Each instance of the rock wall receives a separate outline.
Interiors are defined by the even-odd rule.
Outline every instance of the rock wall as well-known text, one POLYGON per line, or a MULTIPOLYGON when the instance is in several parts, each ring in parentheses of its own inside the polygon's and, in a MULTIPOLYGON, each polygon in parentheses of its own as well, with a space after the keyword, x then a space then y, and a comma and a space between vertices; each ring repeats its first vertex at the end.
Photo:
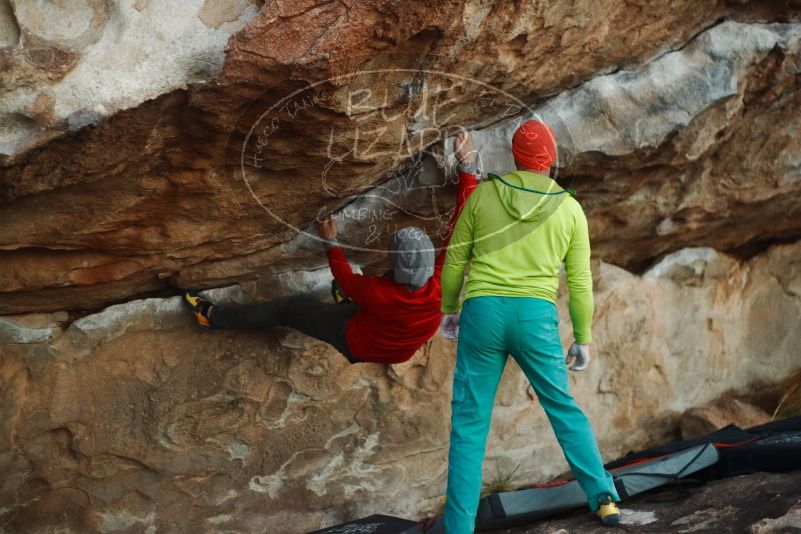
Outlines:
POLYGON ((224 59, 224 48, 230 36, 241 29, 258 12, 258 2, 248 0, 227 0, 223 2, 186 0, 176 3, 141 0, 120 1, 90 0, 45 2, 31 0, 3 0, 0 4, 0 27, 3 31, 3 39, 0 43, 0 64, 3 68, 3 82, 0 86, 0 115, 3 124, 0 136, 0 156, 15 156, 66 132, 75 132, 86 126, 96 124, 111 115, 190 84, 207 81, 220 73, 224 59))
MULTIPOLYGON (((441 227, 453 200, 449 189, 424 203, 414 191, 429 188, 443 169, 424 165, 415 156, 442 154, 441 141, 459 127, 479 129, 545 106, 564 123, 563 145, 570 148, 564 171, 586 200, 598 257, 640 271, 664 253, 700 243, 721 250, 759 250, 777 240, 797 239, 798 145, 789 116, 797 112, 798 32, 795 6, 695 1, 600 7, 594 2, 534 4, 522 9, 506 4, 451 3, 434 11, 424 2, 296 5, 271 2, 230 40, 221 73, 208 82, 179 89, 161 74, 182 58, 165 45, 156 52, 125 49, 123 37, 148 41, 163 33, 132 26, 157 5, 113 9, 130 15, 97 40, 51 90, 57 92, 70 78, 92 88, 95 77, 79 73, 79 66, 101 73, 109 56, 154 57, 136 95, 117 105, 102 101, 103 91, 77 97, 79 103, 117 110, 160 91, 165 94, 49 142, 46 147, 11 153, 0 168, 0 296, 0 313, 94 308, 168 289, 170 282, 207 288, 283 271, 321 267, 319 254, 296 255, 282 247, 324 210, 343 208, 400 168, 406 200, 389 217, 398 225, 409 219, 433 231, 441 227)), ((2 88, 7 110, 20 106, 28 78, 8 69, 10 83, 2 88)), ((352 223, 365 234, 386 237, 386 223, 355 218, 352 223)), ((47 131, 49 122, 31 111, 12 111, 35 131, 47 131)), ((205 28, 197 40, 216 44, 221 37, 200 18, 182 17, 205 28)), ((22 39, 2 57, 25 63, 26 40, 22 39)), ((26 137, 26 130, 7 120, 9 143, 26 137)), ((205 54, 219 58, 219 49, 210 44, 205 54)), ((175 80, 194 81, 184 68, 175 80)), ((501 157, 488 170, 504 170, 501 157)))
MULTIPOLYGON (((41 2, 0 0, 0 452, 0 532, 73 531, 127 532, 268 531, 301 532, 377 511, 416 517, 435 509, 444 490, 453 347, 436 335, 408 364, 348 366, 332 349, 292 332, 200 332, 177 301, 175 286, 211 288, 212 299, 234 301, 311 291, 324 295, 330 279, 312 223, 321 213, 335 212, 350 256, 368 274, 384 269, 383 243, 394 227, 414 223, 440 238, 453 206, 452 136, 460 127, 474 131, 485 172, 509 170, 508 137, 522 119, 539 115, 555 127, 560 147, 559 182, 574 187, 590 221, 596 286, 595 359, 588 372, 571 376, 573 390, 592 420, 607 458, 674 434, 679 413, 726 394, 754 395, 799 365, 800 233, 801 148, 798 133, 801 57, 801 5, 797 2, 452 2, 433 6, 430 2, 128 1, 41 2)), ((557 475, 567 468, 519 369, 510 362, 496 405, 485 478, 533 482, 557 475)), ((563 290, 560 297, 563 342, 571 342, 563 290)))
MULTIPOLYGON (((436 335, 409 363, 389 367, 371 364, 352 366, 326 345, 289 332, 244 333, 200 330, 176 297, 130 301, 68 323, 64 313, 7 316, 0 319, 0 418, 1 524, 8 532, 36 531, 58 525, 73 531, 130 532, 265 531, 302 532, 377 511, 415 517, 436 507, 445 489, 450 387, 455 347, 436 335)), ((595 357, 588 372, 571 375, 572 388, 597 430, 607 459, 666 435, 676 414, 732 390, 746 392, 756 384, 774 382, 799 363, 796 349, 801 341, 801 330, 787 318, 801 315, 801 244, 776 247, 746 263, 707 249, 685 249, 668 257, 641 276, 602 262, 595 266, 597 310, 595 357)), ((516 483, 545 480, 568 469, 545 418, 516 363, 509 362, 497 400, 485 471, 488 483, 514 470, 516 483)), ((559 301, 563 342, 571 339, 564 298, 559 301)))

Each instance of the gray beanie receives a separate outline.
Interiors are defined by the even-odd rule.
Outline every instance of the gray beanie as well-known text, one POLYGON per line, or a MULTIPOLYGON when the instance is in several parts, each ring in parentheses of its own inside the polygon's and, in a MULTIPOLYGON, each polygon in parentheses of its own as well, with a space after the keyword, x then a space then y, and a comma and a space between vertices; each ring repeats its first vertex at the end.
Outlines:
POLYGON ((424 286, 434 274, 435 254, 433 243, 423 229, 415 227, 405 227, 392 234, 389 243, 390 258, 393 269, 393 278, 396 283, 404 285, 410 289, 416 290, 424 286))

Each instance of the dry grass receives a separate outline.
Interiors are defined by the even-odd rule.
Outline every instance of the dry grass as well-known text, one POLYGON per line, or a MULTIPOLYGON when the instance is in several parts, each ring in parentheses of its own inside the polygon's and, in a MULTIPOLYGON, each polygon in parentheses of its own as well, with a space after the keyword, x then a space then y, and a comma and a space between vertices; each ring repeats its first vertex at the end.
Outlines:
POLYGON ((779 384, 780 391, 784 391, 781 397, 771 419, 797 416, 801 416, 801 367, 793 371, 783 380, 779 384))
POLYGON ((485 482, 481 497, 495 493, 512 491, 516 489, 515 483, 519 477, 520 463, 508 463, 496 464, 496 469, 493 477, 489 480, 485 482))
MULTIPOLYGON (((501 461, 499 466, 497 462, 494 474, 490 480, 484 482, 481 494, 482 498, 493 493, 512 491, 519 488, 514 484, 518 480, 520 467, 519 463, 513 463, 506 461, 501 461)), ((439 500, 438 505, 432 515, 443 515, 447 498, 443 495, 439 500)))

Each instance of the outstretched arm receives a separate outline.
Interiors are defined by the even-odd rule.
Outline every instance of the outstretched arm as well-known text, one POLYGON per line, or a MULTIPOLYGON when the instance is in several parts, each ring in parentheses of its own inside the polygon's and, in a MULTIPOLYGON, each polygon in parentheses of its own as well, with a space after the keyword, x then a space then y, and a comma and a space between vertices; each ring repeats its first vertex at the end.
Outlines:
POLYGON ((332 274, 344 293, 359 305, 366 307, 373 303, 377 293, 372 289, 370 277, 354 273, 346 258, 343 250, 336 241, 336 221, 330 216, 319 223, 319 232, 322 238, 326 240, 326 252, 332 274))
MULTIPOLYGON (((463 132, 454 139, 454 151, 459 162, 458 173, 458 182, 456 204, 453 214, 448 224, 448 229, 444 241, 444 247, 448 247, 458 219, 468 198, 477 185, 476 166, 477 153, 472 135, 468 132, 463 132)), ((443 250, 437 257, 435 265, 435 273, 440 275, 447 251, 443 250)))

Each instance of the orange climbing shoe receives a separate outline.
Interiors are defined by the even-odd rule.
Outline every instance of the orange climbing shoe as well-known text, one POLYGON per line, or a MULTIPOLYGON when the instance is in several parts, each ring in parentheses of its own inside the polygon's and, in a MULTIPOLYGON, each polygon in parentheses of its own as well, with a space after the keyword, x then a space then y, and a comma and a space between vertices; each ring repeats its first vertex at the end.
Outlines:
POLYGON ((192 309, 192 311, 201 327, 211 328, 211 324, 208 315, 211 307, 211 303, 202 298, 196 291, 185 290, 183 294, 183 299, 192 309))
POLYGON ((600 505, 596 513, 604 526, 615 527, 620 524, 621 513, 617 505, 612 499, 611 497, 607 496, 604 500, 600 501, 600 505))

